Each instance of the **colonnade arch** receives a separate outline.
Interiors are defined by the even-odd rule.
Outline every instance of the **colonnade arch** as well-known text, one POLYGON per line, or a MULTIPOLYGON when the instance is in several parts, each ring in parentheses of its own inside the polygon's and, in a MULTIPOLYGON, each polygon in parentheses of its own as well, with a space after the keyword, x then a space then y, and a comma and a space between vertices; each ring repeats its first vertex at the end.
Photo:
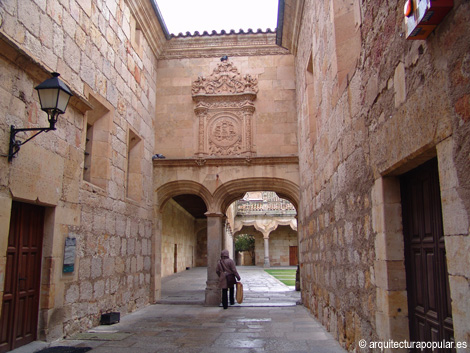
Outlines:
POLYGON ((298 185, 291 181, 285 179, 275 178, 253 178, 245 178, 234 180, 220 186, 213 195, 216 201, 216 207, 225 213, 230 204, 237 200, 242 198, 247 191, 274 191, 278 196, 291 202, 297 211, 299 202, 299 190, 298 185))
MULTIPOLYGON (((273 264, 271 260, 272 253, 270 253, 272 234, 275 234, 277 229, 282 229, 285 227, 290 228, 293 232, 294 230, 296 239, 295 246, 298 251, 298 238, 297 221, 296 216, 284 219, 277 217, 265 217, 258 217, 240 221, 235 221, 235 227, 233 231, 234 240, 238 234, 247 234, 245 230, 252 228, 254 233, 250 232, 248 234, 255 236, 257 233, 261 235, 263 243, 261 249, 264 254, 263 265, 266 268, 270 268, 273 264)), ((279 258, 273 266, 292 266, 291 262, 295 262, 295 259, 298 259, 298 252, 296 251, 295 257, 291 260, 289 248, 285 249, 278 249, 278 257, 289 255, 288 262, 283 264, 279 258), (279 253, 279 250, 284 253, 279 253)), ((255 247, 255 256, 252 260, 256 266, 259 262, 258 244, 255 247)))
POLYGON ((165 184, 157 189, 157 198, 158 208, 160 212, 168 201, 172 198, 176 196, 186 194, 190 194, 199 196, 203 200, 206 205, 207 209, 209 209, 209 206, 212 202, 212 196, 209 190, 203 185, 199 183, 189 180, 179 180, 175 181, 172 181, 165 184))
POLYGON ((261 178, 243 178, 230 181, 221 185, 212 193, 201 183, 189 180, 180 180, 168 182, 157 189, 157 199, 159 210, 161 210, 167 201, 175 196, 183 194, 193 194, 202 198, 207 206, 208 212, 220 212, 225 213, 230 204, 237 200, 242 198, 247 191, 265 191, 267 190, 276 192, 278 196, 289 201, 298 209, 299 199, 299 189, 297 184, 285 179, 259 177, 261 178))
POLYGON ((154 255, 155 263, 155 285, 156 299, 161 295, 159 292, 161 288, 161 264, 157 263, 162 260, 159 252, 161 248, 162 212, 164 206, 173 197, 185 194, 197 195, 203 200, 207 208, 205 215, 207 219, 207 278, 205 296, 205 305, 217 306, 220 302, 220 291, 218 287, 218 280, 215 269, 222 248, 223 230, 225 215, 230 204, 239 199, 243 198, 244 194, 249 191, 274 191, 281 197, 291 202, 297 210, 299 203, 299 188, 297 184, 290 180, 280 178, 264 177, 250 177, 231 180, 216 186, 213 192, 209 191, 211 185, 206 186, 202 183, 190 180, 175 180, 165 183, 156 189, 157 210, 156 217, 161 219, 156 222, 154 255))

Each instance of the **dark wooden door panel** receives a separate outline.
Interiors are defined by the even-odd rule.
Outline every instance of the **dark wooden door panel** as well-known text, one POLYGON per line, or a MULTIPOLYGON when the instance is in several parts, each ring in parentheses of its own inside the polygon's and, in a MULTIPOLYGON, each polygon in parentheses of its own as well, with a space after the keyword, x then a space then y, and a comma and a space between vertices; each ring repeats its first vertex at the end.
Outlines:
MULTIPOLYGON (((453 340, 453 326, 451 312, 451 305, 447 270, 446 265, 444 237, 442 227, 442 213, 441 209, 437 160, 433 159, 412 171, 402 176, 401 181, 403 221, 403 229, 405 244, 405 256, 409 312, 410 334, 411 341, 432 341, 453 340)), ((449 352, 443 349, 438 352, 449 352)))
POLYGON ((411 255, 414 263, 414 267, 410 270, 413 272, 412 275, 417 280, 412 283, 414 292, 415 293, 414 302, 416 307, 421 307, 424 313, 424 301, 423 297, 424 279, 420 276, 418 274, 423 272, 421 264, 422 252, 418 249, 414 249, 411 255))
POLYGON ((416 327, 418 327, 417 334, 417 336, 418 340, 416 341, 425 342, 426 340, 425 334, 426 330, 425 327, 426 325, 425 320, 421 319, 421 321, 419 317, 420 316, 416 317, 416 327))
MULTIPOLYGON (((435 270, 434 265, 435 261, 435 257, 433 251, 427 252, 425 260, 426 260, 425 274, 427 275, 427 290, 428 310, 435 312, 437 311, 437 300, 436 295, 437 295, 436 291, 435 274, 435 270)), ((429 313, 430 316, 434 313, 429 313)))
POLYGON ((292 266, 297 266, 298 264, 298 246, 290 246, 289 249, 289 265, 292 266))
POLYGON ((5 290, 2 303, 0 352, 5 352, 31 342, 36 339, 39 303, 42 243, 43 239, 44 207, 16 202, 12 202, 12 206, 8 244, 5 283, 5 290))
POLYGON ((12 305, 11 300, 8 300, 3 302, 2 309, 2 317, 0 323, 0 351, 4 352, 10 350, 8 349, 9 345, 8 325, 10 321, 10 317, 12 316, 11 310, 12 312, 12 305))

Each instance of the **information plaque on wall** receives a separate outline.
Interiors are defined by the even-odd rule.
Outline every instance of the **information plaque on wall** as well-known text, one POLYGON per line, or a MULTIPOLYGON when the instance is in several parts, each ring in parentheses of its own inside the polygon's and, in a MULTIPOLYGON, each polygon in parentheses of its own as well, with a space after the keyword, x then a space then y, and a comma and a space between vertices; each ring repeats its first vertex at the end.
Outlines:
POLYGON ((75 256, 76 248, 76 238, 74 237, 67 237, 65 240, 64 258, 63 267, 63 272, 65 273, 69 273, 74 271, 75 256))

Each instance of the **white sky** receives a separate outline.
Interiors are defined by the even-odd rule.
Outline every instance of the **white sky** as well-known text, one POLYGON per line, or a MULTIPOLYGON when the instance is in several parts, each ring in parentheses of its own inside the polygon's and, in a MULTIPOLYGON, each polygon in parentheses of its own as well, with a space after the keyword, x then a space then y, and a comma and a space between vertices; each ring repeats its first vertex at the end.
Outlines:
POLYGON ((216 30, 219 34, 222 29, 229 31, 233 29, 237 32, 241 29, 246 31, 250 28, 256 32, 260 27, 264 32, 268 28, 274 30, 277 26, 277 22, 278 0, 187 0, 156 0, 169 32, 176 35, 188 32, 193 33, 196 31, 202 32, 216 30))

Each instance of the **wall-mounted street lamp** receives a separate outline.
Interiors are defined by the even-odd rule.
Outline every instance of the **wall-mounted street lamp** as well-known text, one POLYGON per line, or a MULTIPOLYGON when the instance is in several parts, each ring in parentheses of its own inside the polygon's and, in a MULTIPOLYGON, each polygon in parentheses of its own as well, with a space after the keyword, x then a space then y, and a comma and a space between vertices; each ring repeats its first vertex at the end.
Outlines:
POLYGON ((61 75, 55 72, 51 74, 54 76, 35 87, 38 93, 41 106, 41 110, 45 111, 48 115, 48 119, 50 126, 45 128, 24 128, 16 129, 12 124, 10 128, 10 140, 8 157, 8 161, 11 162, 22 146, 42 132, 46 131, 55 130, 55 125, 59 115, 65 113, 70 97, 73 95, 69 87, 62 81, 58 77, 61 75), (37 133, 23 141, 16 140, 16 134, 19 132, 24 132, 26 131, 37 131, 37 133))

